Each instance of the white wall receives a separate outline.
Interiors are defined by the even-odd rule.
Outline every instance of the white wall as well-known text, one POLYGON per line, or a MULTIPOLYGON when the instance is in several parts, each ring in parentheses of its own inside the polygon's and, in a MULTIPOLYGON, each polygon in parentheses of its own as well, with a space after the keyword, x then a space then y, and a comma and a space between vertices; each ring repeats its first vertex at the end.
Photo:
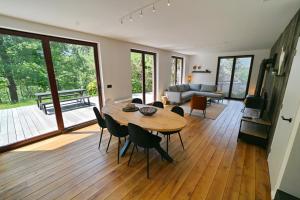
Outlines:
POLYGON ((291 152, 282 180, 280 187, 280 191, 281 190, 299 198, 300 198, 300 189, 299 185, 300 179, 300 175, 299 171, 300 167, 300 127, 297 132, 291 152))
POLYGON ((131 97, 131 77, 130 54, 130 49, 138 49, 157 53, 157 83, 158 99, 163 92, 168 86, 170 81, 171 65, 171 56, 182 56, 187 63, 188 56, 169 51, 159 49, 136 44, 126 42, 90 34, 74 31, 56 27, 22 20, 0 15, 0 27, 23 31, 68 38, 98 43, 99 47, 99 51, 100 65, 103 84, 102 85, 105 99, 109 98, 113 100, 125 99, 131 97), (111 89, 106 87, 109 84, 113 85, 111 89))
POLYGON ((217 71, 218 59, 219 56, 224 56, 245 55, 254 55, 254 58, 252 71, 249 89, 249 93, 253 93, 255 89, 257 79, 261 62, 264 58, 268 58, 269 56, 270 50, 268 49, 263 49, 259 50, 245 51, 232 52, 210 53, 205 53, 197 55, 190 56, 189 63, 189 73, 191 73, 193 69, 192 69, 194 65, 200 65, 205 67, 202 69, 207 69, 213 72, 211 73, 203 73, 205 74, 199 73, 193 73, 192 76, 192 83, 214 84, 215 84, 217 71))

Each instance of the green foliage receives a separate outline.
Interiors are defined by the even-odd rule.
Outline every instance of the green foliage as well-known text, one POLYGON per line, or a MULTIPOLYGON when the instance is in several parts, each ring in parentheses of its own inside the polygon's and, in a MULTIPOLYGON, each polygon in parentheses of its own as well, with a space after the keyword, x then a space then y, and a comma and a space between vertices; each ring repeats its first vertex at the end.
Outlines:
POLYGON ((98 81, 94 80, 88 84, 87 87, 87 91, 90 96, 96 96, 97 94, 97 82, 98 81))
MULTIPOLYGON (((133 52, 131 54, 131 71, 132 75, 131 76, 132 92, 133 94, 136 93, 142 93, 142 79, 143 81, 142 72, 142 54, 133 52)), ((150 92, 153 91, 153 72, 154 60, 152 55, 145 54, 145 86, 146 92, 150 92)))
MULTIPOLYGON (((0 34, 0 104, 3 104, 1 108, 13 102, 17 102, 20 104, 34 103, 35 93, 50 91, 49 83, 41 41, 17 36, 13 36, 0 34), (12 102, 12 97, 16 99, 12 102), (11 95, 15 92, 16 95, 11 95)), ((55 42, 50 42, 51 50, 58 90, 77 89, 82 88, 89 89, 88 93, 95 95, 97 90, 97 85, 92 83, 95 79, 95 70, 93 48, 88 46, 77 45, 55 42)))

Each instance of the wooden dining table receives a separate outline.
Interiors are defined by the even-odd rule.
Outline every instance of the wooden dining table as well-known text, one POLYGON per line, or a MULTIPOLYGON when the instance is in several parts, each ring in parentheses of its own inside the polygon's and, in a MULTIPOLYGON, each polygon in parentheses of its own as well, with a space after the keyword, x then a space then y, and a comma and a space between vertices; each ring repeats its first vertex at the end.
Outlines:
MULTIPOLYGON (((185 127, 187 123, 186 119, 175 113, 167 109, 157 108, 157 112, 151 116, 145 116, 138 111, 132 112, 125 112, 122 110, 126 105, 128 103, 109 103, 102 108, 102 112, 108 114, 113 117, 116 121, 122 125, 128 125, 128 123, 132 123, 137 125, 151 132, 155 131, 160 132, 168 132, 179 131, 185 127)), ((156 148, 162 157, 170 162, 174 161, 168 154, 167 152, 160 147, 156 148)), ((120 151, 120 155, 123 156, 125 155, 132 141, 127 140, 124 145, 120 151)), ((138 108, 145 107, 150 105, 139 104, 135 104, 138 108)))

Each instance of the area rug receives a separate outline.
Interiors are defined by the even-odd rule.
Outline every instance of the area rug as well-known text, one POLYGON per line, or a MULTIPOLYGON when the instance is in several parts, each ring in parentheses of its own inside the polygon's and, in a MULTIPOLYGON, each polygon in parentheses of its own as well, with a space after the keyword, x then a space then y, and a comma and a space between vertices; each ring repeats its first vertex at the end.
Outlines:
MULTIPOLYGON (((209 105, 208 106, 206 112, 206 118, 215 120, 216 119, 217 119, 219 115, 223 112, 227 105, 226 104, 218 103, 213 103, 209 105)), ((184 109, 184 112, 189 115, 190 113, 190 109, 189 102, 186 103, 179 106, 184 109)), ((192 116, 203 117, 203 112, 200 110, 193 109, 192 116)))

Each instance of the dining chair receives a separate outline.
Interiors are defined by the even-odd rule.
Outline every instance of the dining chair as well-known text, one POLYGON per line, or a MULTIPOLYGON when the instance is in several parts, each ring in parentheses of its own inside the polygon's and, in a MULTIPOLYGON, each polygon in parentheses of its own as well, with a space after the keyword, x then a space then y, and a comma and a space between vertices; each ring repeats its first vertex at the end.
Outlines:
POLYGON ((154 101, 156 102, 153 102, 152 106, 160 108, 164 108, 164 107, 163 103, 159 101, 154 101))
POLYGON ((190 116, 193 110, 194 109, 198 109, 203 111, 203 115, 205 119, 206 115, 207 101, 207 97, 194 95, 191 100, 190 102, 190 106, 191 110, 190 111, 190 116))
POLYGON ((126 136, 130 135, 129 134, 128 131, 128 127, 126 126, 121 125, 116 121, 109 115, 108 114, 104 114, 106 124, 107 128, 110 133, 110 136, 106 151, 107 153, 111 140, 112 136, 114 136, 118 138, 118 162, 119 164, 120 151, 120 147, 121 139, 119 138, 124 137, 126 141, 126 136))
POLYGON ((93 107, 93 110, 97 120, 98 124, 101 129, 100 138, 99 142, 98 149, 100 149, 101 141, 102 141, 103 131, 106 127, 107 128, 106 126, 106 122, 105 121, 102 117, 97 107, 93 107))
POLYGON ((143 103, 142 99, 138 98, 134 98, 134 100, 133 98, 131 102, 134 103, 139 104, 143 104, 143 103))
MULTIPOLYGON (((181 142, 181 144, 184 151, 184 146, 181 136, 180 132, 181 130, 178 131, 163 132, 159 132, 162 134, 166 136, 167 136, 167 144, 166 142, 167 154, 168 152, 168 147, 170 139, 170 136, 173 134, 177 133, 181 142)), ((175 106, 170 110, 173 112, 183 117, 184 117, 184 110, 179 106, 175 106)))
POLYGON ((131 123, 129 123, 128 126, 129 136, 129 140, 134 144, 131 152, 130 157, 128 161, 128 167, 129 165, 135 148, 137 148, 137 146, 144 148, 146 150, 147 158, 147 178, 149 178, 149 149, 156 148, 160 148, 159 142, 160 144, 161 139, 160 137, 152 134, 146 130, 139 126, 131 123))

